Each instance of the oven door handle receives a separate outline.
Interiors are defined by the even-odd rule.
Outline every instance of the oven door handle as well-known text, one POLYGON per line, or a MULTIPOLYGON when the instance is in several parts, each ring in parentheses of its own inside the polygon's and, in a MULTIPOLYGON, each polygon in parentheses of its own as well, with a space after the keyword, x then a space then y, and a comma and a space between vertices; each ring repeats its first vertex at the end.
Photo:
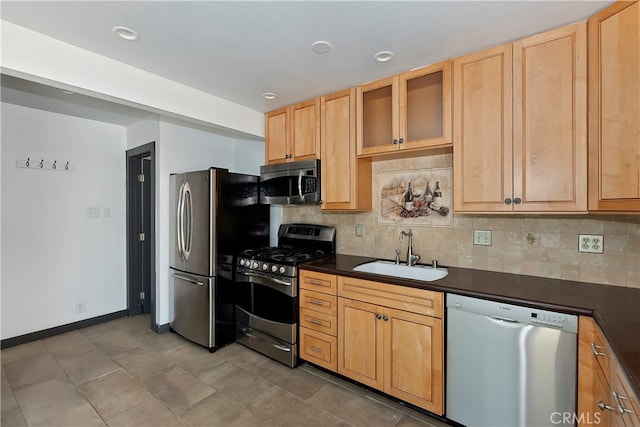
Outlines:
POLYGON ((238 328, 238 331, 242 333, 242 334, 246 336, 257 340, 265 343, 282 351, 291 352, 291 348, 285 346, 271 341, 260 336, 255 335, 248 332, 247 328, 238 328))
POLYGON ((241 275, 253 277, 257 277, 259 278, 268 280, 280 284, 287 286, 293 285, 289 282, 283 280, 260 274, 258 274, 251 272, 238 272, 239 275, 241 275))

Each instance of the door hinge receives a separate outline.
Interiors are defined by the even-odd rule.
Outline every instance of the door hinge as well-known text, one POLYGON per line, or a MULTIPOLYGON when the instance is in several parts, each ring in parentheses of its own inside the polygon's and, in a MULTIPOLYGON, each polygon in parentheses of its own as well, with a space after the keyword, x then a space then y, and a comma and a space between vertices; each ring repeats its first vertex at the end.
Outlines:
POLYGON ((140 300, 144 300, 145 296, 145 293, 144 292, 140 292, 140 300))
POLYGON ((143 183, 145 179, 145 178, 144 174, 138 174, 137 176, 138 182, 143 183))
POLYGON ((145 239, 145 234, 141 232, 140 234, 139 232, 138 240, 140 241, 144 241, 145 239))

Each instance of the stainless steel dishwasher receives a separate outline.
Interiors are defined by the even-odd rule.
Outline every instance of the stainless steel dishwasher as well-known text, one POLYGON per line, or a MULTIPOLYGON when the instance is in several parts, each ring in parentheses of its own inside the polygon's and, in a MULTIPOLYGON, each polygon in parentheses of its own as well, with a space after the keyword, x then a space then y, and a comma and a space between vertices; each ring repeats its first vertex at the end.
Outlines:
POLYGON ((447 294, 446 418, 468 426, 543 426, 572 425, 576 408, 577 316, 530 308, 451 294, 447 294))

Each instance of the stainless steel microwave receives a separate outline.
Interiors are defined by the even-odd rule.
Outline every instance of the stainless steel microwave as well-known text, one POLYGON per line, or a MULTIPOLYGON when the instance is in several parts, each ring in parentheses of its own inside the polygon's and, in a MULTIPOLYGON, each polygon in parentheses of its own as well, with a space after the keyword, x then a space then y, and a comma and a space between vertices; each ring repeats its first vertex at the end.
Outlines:
POLYGON ((261 166, 260 171, 260 203, 267 204, 317 204, 321 203, 320 181, 320 160, 305 160, 285 163, 261 166))

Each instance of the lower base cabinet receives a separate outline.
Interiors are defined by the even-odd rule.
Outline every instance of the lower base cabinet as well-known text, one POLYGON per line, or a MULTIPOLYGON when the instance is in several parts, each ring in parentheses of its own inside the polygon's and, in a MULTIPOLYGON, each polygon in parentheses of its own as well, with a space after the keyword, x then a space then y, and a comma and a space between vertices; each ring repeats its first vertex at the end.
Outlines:
POLYGON ((640 405, 638 397, 634 393, 614 354, 600 329, 593 318, 581 315, 579 319, 578 354, 578 403, 577 420, 578 426, 586 426, 591 425, 610 426, 640 427, 640 405))
MULTIPOLYGON (((397 302, 401 307, 415 307, 415 311, 431 311, 434 304, 442 304, 441 294, 349 278, 338 277, 338 373, 436 414, 443 415, 443 328, 442 319, 423 314, 393 308, 379 303, 381 301, 397 302), (346 286, 363 293, 356 299, 339 296, 346 286), (412 301, 413 305, 398 300, 399 295, 412 301), (367 285, 372 285, 371 296, 367 295, 367 285), (419 292, 425 293, 422 299, 419 292)), ((348 290, 344 293, 354 293, 348 290)))

